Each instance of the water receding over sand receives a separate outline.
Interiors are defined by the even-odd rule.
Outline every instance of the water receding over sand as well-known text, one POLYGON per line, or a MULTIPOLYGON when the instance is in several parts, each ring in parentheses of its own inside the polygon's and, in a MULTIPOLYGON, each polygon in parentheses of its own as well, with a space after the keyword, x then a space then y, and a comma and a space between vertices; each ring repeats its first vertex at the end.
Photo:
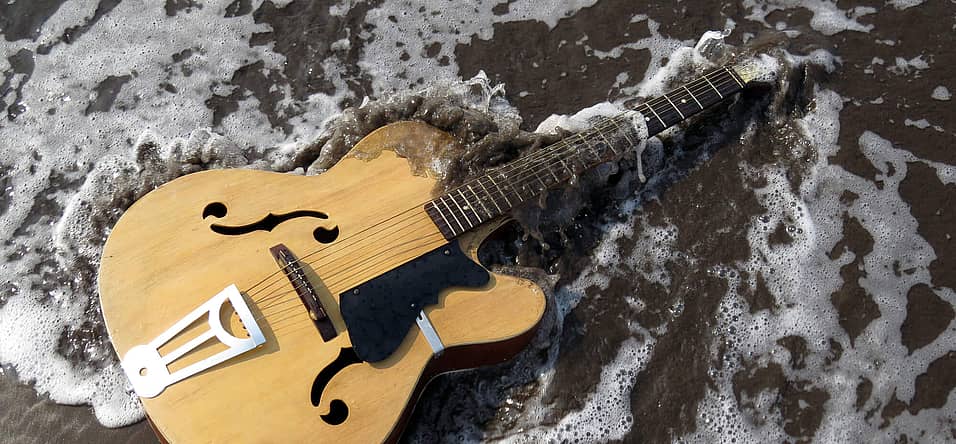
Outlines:
POLYGON ((559 7, 529 0, 468 2, 451 8, 446 2, 176 2, 161 4, 103 1, 38 4, 22 1, 0 5, 0 198, 0 358, 4 371, 0 433, 14 442, 143 440, 149 437, 140 408, 114 358, 96 305, 95 272, 103 241, 123 209, 151 189, 173 178, 203 169, 239 167, 321 175, 361 137, 386 122, 409 118, 428 121, 465 141, 465 152, 420 154, 449 184, 524 154, 586 125, 589 117, 620 111, 635 96, 650 97, 740 53, 762 52, 774 79, 647 143, 617 164, 602 166, 523 209, 481 252, 499 270, 531 277, 547 288, 551 303, 541 332, 514 363, 441 377, 427 390, 405 436, 408 442, 445 440, 527 442, 555 441, 742 442, 775 441, 954 441, 956 257, 952 242, 956 177, 952 108, 953 16, 951 6, 915 1, 852 7, 827 1, 729 4, 719 7, 703 2, 649 5, 610 0, 565 2, 559 7), (694 46, 707 30, 726 35, 724 44, 694 46))

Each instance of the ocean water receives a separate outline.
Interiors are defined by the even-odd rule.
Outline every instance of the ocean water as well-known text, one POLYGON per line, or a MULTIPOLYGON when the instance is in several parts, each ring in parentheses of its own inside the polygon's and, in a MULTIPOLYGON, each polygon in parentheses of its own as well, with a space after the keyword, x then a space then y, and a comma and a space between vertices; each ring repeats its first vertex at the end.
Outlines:
MULTIPOLYGON (((388 121, 414 117, 442 127, 468 143, 465 158, 435 158, 431 165, 451 183, 586 126, 588 120, 673 88, 716 63, 755 56, 764 62, 765 80, 739 97, 636 148, 619 163, 604 165, 514 214, 516 220, 491 240, 482 255, 502 271, 532 277, 548 290, 550 304, 545 323, 530 347, 509 364, 441 377, 426 392, 405 435, 407 441, 603 442, 956 441, 956 365, 954 209, 956 194, 952 63, 956 8, 945 2, 902 1, 852 4, 819 0, 712 4, 699 1, 637 5, 626 1, 278 1, 14 1, 0 6, 0 229, 0 358, 5 380, 34 390, 44 419, 75 414, 55 404, 90 405, 93 415, 76 427, 104 442, 126 440, 122 426, 143 430, 143 413, 111 350, 96 300, 96 271, 103 242, 119 215, 137 198, 170 179, 202 169, 244 167, 300 174, 322 174, 365 134, 388 121)), ((23 442, 45 442, 44 420, 28 419, 23 397, 7 398, 0 433, 23 442)))

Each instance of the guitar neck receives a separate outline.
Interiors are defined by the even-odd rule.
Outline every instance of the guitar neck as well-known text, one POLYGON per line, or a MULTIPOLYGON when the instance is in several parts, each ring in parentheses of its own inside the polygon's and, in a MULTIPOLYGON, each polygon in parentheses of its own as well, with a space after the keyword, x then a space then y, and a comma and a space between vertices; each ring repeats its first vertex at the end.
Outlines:
POLYGON ((628 149, 737 93, 751 80, 750 70, 725 66, 706 73, 698 79, 614 117, 603 118, 588 130, 571 136, 473 179, 425 204, 426 212, 446 239, 451 239, 501 215, 524 202, 537 197, 548 189, 563 183, 580 173, 599 164, 619 158, 628 149))

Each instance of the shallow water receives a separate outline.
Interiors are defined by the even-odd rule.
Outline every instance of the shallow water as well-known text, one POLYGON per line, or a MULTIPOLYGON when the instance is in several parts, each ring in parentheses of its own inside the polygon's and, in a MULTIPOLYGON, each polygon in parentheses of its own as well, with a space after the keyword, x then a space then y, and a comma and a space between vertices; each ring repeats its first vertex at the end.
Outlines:
POLYGON ((642 156, 603 166, 515 214, 517 221, 498 234, 481 254, 504 271, 530 276, 547 288, 552 302, 545 324, 531 346, 511 364, 441 377, 426 391, 406 434, 406 441, 730 441, 956 441, 954 282, 953 214, 956 191, 952 62, 956 10, 947 2, 743 2, 717 7, 703 1, 638 5, 622 0, 562 2, 560 7, 532 0, 472 2, 469 7, 449 7, 447 2, 166 1, 165 5, 129 1, 19 2, 0 5, 0 106, 7 114, 0 124, 0 360, 5 370, 0 431, 9 441, 42 442, 54 439, 116 441, 144 439, 144 423, 116 430, 143 417, 112 354, 95 301, 95 271, 102 242, 124 207, 158 184, 202 168, 247 167, 320 175, 363 135, 389 121, 408 117, 427 120, 465 140, 467 150, 431 163, 451 183, 539 147, 556 137, 531 134, 561 126, 574 131, 581 120, 550 115, 589 115, 659 93, 734 52, 766 52, 781 64, 778 79, 650 141, 642 156), (707 30, 730 30, 722 50, 698 54, 690 49, 707 30), (42 397, 64 404, 91 404, 95 414, 34 399, 14 379, 29 384, 42 397))

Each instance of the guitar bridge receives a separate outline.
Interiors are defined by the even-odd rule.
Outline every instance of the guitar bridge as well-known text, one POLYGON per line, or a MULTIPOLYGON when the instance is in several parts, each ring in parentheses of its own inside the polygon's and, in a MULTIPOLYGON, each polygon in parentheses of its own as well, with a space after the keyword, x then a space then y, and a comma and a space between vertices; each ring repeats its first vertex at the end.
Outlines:
POLYGON ((307 278, 298 259, 293 254, 284 244, 279 244, 270 248, 270 252, 290 282, 306 309, 310 318, 325 342, 329 341, 336 337, 337 333, 332 321, 320 300, 316 291, 307 278))

